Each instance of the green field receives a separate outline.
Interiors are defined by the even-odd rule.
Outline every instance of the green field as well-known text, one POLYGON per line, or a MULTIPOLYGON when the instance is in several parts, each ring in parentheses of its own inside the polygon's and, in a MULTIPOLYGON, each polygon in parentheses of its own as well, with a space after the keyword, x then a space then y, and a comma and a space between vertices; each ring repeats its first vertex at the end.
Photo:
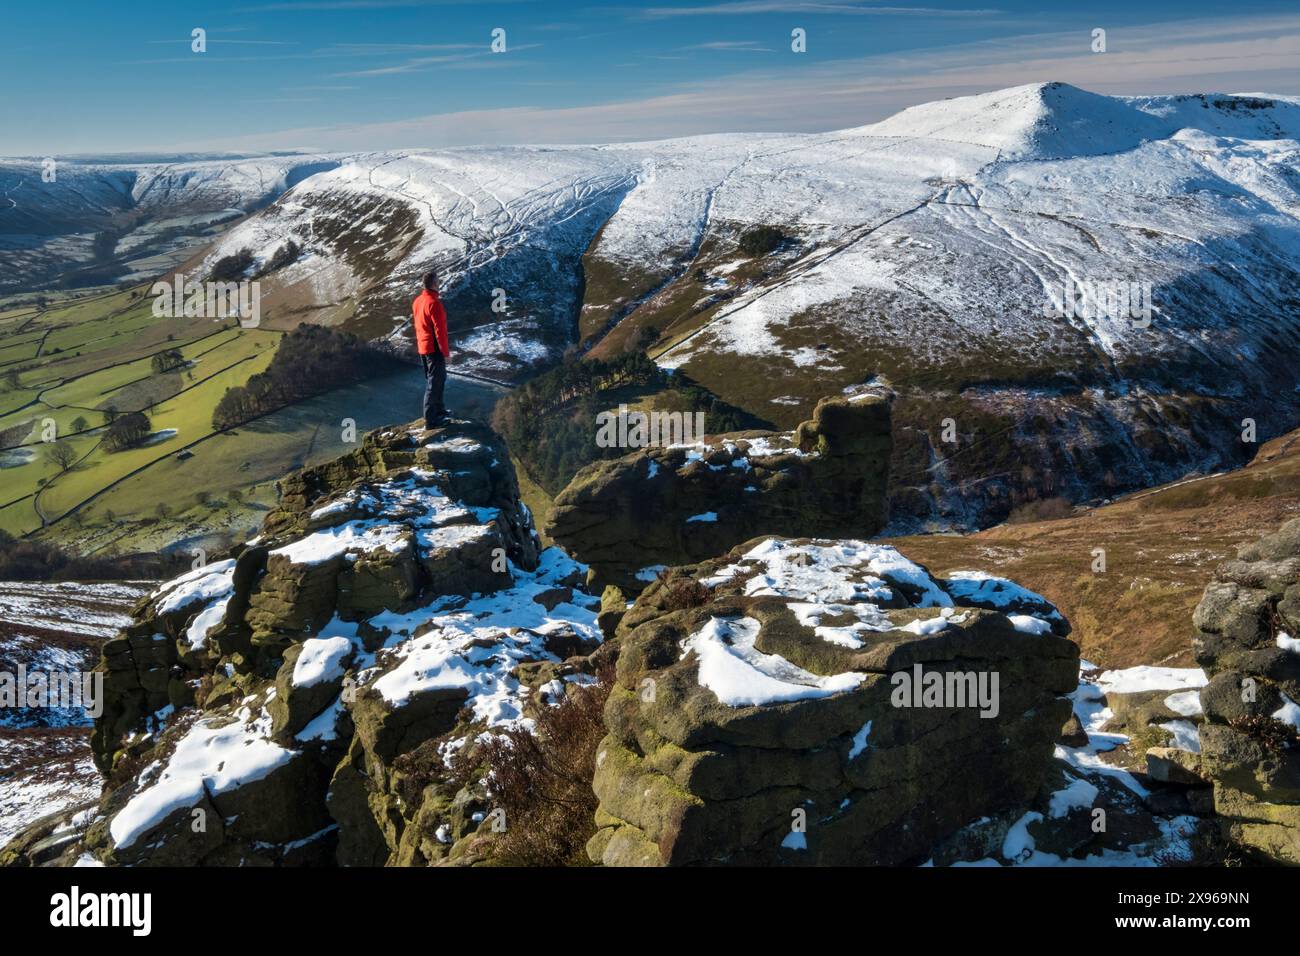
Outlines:
MULTIPOLYGON (((247 537, 260 525, 262 514, 276 502, 275 481, 295 469, 329 460, 356 446, 344 442, 343 420, 355 420, 357 440, 367 431, 382 425, 410 421, 419 415, 423 375, 414 369, 330 392, 270 414, 231 431, 214 435, 188 449, 193 456, 183 459, 168 454, 142 472, 120 481, 82 507, 86 519, 81 527, 58 527, 56 536, 68 542, 75 540, 82 551, 162 550, 218 547, 224 537, 247 537), (165 505, 166 516, 159 516, 158 505, 165 505), (239 501, 232 500, 231 490, 239 492, 239 501)), ((448 381, 447 400, 455 413, 485 419, 498 393, 495 389, 453 378, 448 381)))
POLYGON ((43 309, 19 309, 0 314, 0 498, 0 529, 19 535, 80 525, 89 517, 86 504, 108 494, 122 479, 167 459, 187 445, 212 437, 211 411, 227 389, 266 367, 274 353, 279 333, 238 327, 233 321, 155 317, 146 287, 50 303, 43 309), (144 446, 113 454, 102 446, 108 409, 120 412, 142 411, 150 417, 154 435, 144 446), (188 364, 161 375, 152 369, 153 356, 168 349, 178 349, 188 364), (50 435, 76 452, 76 462, 66 471, 49 459, 50 435))
MULTIPOLYGON (((0 528, 8 533, 52 538, 85 553, 219 546, 226 537, 247 535, 275 500, 275 481, 291 471, 345 453, 344 420, 354 420, 357 437, 380 425, 413 420, 419 412, 423 376, 416 369, 332 391, 273 413, 226 433, 212 430, 212 412, 228 388, 242 384, 270 363, 282 333, 204 319, 157 318, 146 286, 0 312, 0 528), (107 409, 143 412, 149 416, 153 436, 141 446, 113 453, 103 447, 107 409), (188 364, 161 374, 152 369, 152 357, 171 348, 179 351, 188 364), (50 459, 49 433, 75 452, 76 462, 66 470, 50 459)), ((487 419, 499 390, 453 377, 448 381, 447 400, 456 413, 487 419)))

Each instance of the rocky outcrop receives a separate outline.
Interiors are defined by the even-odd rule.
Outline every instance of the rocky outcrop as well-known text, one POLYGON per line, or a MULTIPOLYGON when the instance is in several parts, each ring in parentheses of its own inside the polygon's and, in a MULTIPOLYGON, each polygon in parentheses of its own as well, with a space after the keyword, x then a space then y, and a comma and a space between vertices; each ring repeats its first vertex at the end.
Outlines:
MULTIPOLYGON (((251 542, 154 590, 104 651, 105 709, 94 730, 94 753, 107 781, 99 803, 36 821, 0 851, 0 865, 414 865, 594 861, 608 865, 817 864, 1053 865, 1078 860, 1124 863, 1196 860, 1211 778, 1220 812, 1250 802, 1234 825, 1260 848, 1282 846, 1291 809, 1290 675, 1291 635, 1272 627, 1295 613, 1295 528, 1220 575, 1232 588, 1199 623, 1216 660, 1258 676, 1271 722, 1240 723, 1199 671, 1142 667, 1081 677, 1068 623, 1048 601, 1008 580, 969 570, 936 578, 892 548, 851 538, 760 535, 712 558, 657 572, 631 606, 613 583, 597 596, 583 584, 590 570, 556 548, 540 550, 505 451, 490 430, 463 421, 429 434, 398 426, 369 434, 351 455, 284 479, 280 505, 251 542), (1264 759, 1240 745, 1197 754, 1198 725, 1212 739, 1217 725, 1257 738, 1264 759), (1239 608, 1252 606, 1268 632, 1252 637, 1239 608), (1269 594, 1256 608, 1240 590, 1269 594)), ((774 438, 717 443, 732 463, 710 474, 759 468, 774 438)), ((860 414, 859 402, 823 402, 816 435, 860 414)), ((795 479, 842 445, 788 455, 795 479)), ((780 468, 763 479, 781 489, 780 468)))
POLYGON ((712 437, 696 445, 645 448, 615 460, 597 462, 582 469, 557 497, 546 530, 551 538, 592 568, 593 586, 612 584, 632 593, 643 588, 657 567, 690 564, 715 556, 758 534, 871 536, 883 526, 891 442, 889 399, 876 394, 821 400, 812 418, 790 433, 746 431, 712 437))
POLYGON ((1300 545, 1300 517, 1257 542, 1240 549, 1238 559, 1221 564, 1195 612, 1194 652, 1210 679, 1200 694, 1206 720, 1200 734, 1203 772, 1213 780, 1215 808, 1229 837, 1255 857, 1300 866, 1300 545))
POLYGON ((95 758, 108 780, 100 805, 82 814, 71 841, 71 820, 43 820, 40 833, 21 834, 8 855, 14 862, 48 862, 47 837, 58 834, 60 863, 86 855, 111 865, 429 864, 451 859, 459 839, 475 834, 491 805, 475 763, 482 736, 527 724, 535 710, 564 699, 567 687, 594 679, 599 600, 580 588, 586 570, 556 550, 540 551, 507 454, 490 429, 459 421, 433 433, 400 426, 373 432, 350 454, 283 479, 279 504, 256 537, 229 556, 162 585, 137 607, 131 625, 104 647, 105 709, 92 735, 95 758))
POLYGON ((985 814, 1030 803, 1045 782, 1078 679, 1078 651, 1060 614, 1042 599, 1006 580, 966 572, 942 582, 889 547, 858 542, 767 537, 745 543, 721 558, 674 570, 649 585, 620 623, 617 680, 605 709, 608 734, 598 747, 594 787, 600 803, 589 856, 608 865, 767 864, 898 864, 925 861, 937 842, 985 814))

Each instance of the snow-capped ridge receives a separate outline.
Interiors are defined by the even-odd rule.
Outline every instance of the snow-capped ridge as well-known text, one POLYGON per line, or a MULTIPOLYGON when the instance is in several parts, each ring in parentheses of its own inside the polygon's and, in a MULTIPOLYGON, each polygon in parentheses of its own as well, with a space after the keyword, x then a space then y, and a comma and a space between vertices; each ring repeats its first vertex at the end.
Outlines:
POLYGON ((1300 133, 1300 106, 1288 98, 1256 95, 1219 94, 1125 97, 1096 94, 1062 82, 1045 82, 923 104, 908 108, 883 121, 853 130, 864 135, 932 138, 970 143, 996 149, 999 160, 1038 160, 1107 155, 1136 149, 1145 142, 1167 138, 1184 129, 1198 129, 1216 134, 1248 139, 1293 137, 1300 133))
POLYGON ((1067 84, 1052 81, 923 104, 906 109, 882 122, 859 128, 856 132, 873 135, 934 138, 965 142, 997 150, 997 158, 1004 160, 1043 159, 1070 156, 1091 156, 1125 151, 1166 134, 1162 122, 1117 98, 1088 92, 1067 84))

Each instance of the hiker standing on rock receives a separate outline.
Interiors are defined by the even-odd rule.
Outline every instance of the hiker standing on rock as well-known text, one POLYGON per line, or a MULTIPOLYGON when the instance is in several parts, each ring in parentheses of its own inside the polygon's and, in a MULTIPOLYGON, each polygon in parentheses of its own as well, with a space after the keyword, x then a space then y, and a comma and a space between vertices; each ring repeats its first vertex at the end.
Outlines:
POLYGON ((413 302, 412 306, 416 343, 426 378, 423 406, 425 429, 431 429, 446 424, 450 417, 444 403, 444 391, 450 351, 445 310, 437 291, 437 273, 429 270, 423 277, 424 290, 413 302))

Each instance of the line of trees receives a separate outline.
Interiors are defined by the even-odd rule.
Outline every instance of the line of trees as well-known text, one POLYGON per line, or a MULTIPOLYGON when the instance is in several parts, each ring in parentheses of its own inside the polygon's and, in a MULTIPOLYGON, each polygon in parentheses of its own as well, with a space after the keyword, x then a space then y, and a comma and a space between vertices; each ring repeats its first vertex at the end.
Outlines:
POLYGON ((171 348, 157 353, 152 357, 151 364, 152 369, 155 374, 164 374, 175 369, 182 367, 187 363, 180 349, 171 348))
POLYGON ((319 394, 369 378, 394 371, 401 365, 398 359, 373 348, 357 336, 310 324, 303 324, 283 336, 267 369, 250 377, 246 384, 228 389, 215 408, 212 421, 215 429, 232 428, 276 410, 319 394))
POLYGON ((253 263, 253 255, 250 249, 240 249, 236 253, 222 257, 214 263, 209 275, 209 280, 219 282, 240 280, 253 263))
POLYGON ((117 452, 137 447, 152 434, 152 425, 147 415, 139 410, 115 417, 107 427, 103 441, 104 448, 110 452, 117 452))
POLYGON ((148 553, 126 555, 88 556, 77 555, 50 541, 17 538, 0 529, 0 580, 13 581, 74 580, 82 581, 124 579, 165 578, 188 567, 189 557, 182 553, 168 555, 148 553))

